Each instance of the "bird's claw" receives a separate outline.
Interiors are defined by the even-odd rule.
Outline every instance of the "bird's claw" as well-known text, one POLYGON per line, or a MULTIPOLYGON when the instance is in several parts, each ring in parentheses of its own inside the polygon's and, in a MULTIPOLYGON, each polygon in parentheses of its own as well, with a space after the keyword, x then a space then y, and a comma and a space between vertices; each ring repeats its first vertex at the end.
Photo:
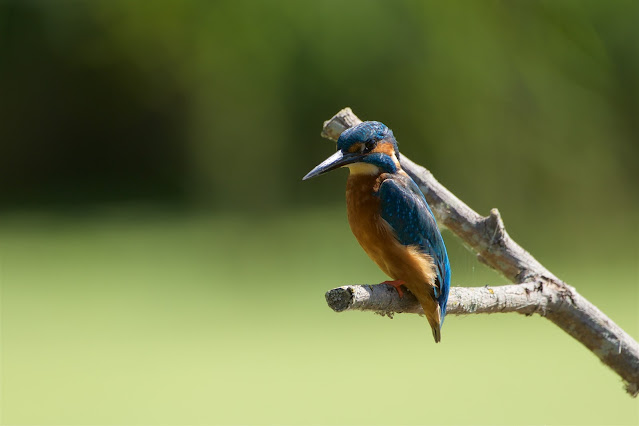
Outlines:
POLYGON ((387 281, 380 283, 382 284, 386 284, 391 286, 395 288, 400 298, 404 297, 403 296, 403 291, 401 288, 405 283, 405 281, 399 280, 394 280, 392 281, 387 281))

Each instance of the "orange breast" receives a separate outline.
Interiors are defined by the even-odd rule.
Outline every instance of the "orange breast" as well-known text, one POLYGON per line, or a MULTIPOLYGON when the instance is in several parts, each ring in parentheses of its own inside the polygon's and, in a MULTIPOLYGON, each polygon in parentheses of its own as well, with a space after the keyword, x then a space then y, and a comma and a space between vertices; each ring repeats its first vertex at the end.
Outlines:
POLYGON ((362 247, 373 261, 378 265, 383 272, 393 279, 406 281, 410 288, 416 285, 428 284, 427 288, 434 285, 434 270, 432 260, 427 254, 422 253, 415 247, 404 246, 397 241, 392 230, 386 221, 380 217, 380 199, 373 193, 383 179, 383 175, 351 175, 347 182, 346 197, 347 201, 348 219, 353 233, 362 247))
POLYGON ((433 332, 436 342, 440 340, 441 313, 434 295, 435 279, 436 275, 433 261, 430 256, 420 251, 418 247, 404 246, 398 242, 391 227, 380 215, 380 199, 374 194, 375 188, 379 188, 384 175, 351 174, 348 179, 346 194, 349 224, 355 236, 362 247, 373 261, 389 276, 394 280, 404 281, 406 286, 418 300, 422 306, 433 332))
POLYGON ((361 246, 386 274, 390 275, 384 259, 384 254, 382 249, 388 242, 389 235, 386 235, 380 227, 380 202, 379 198, 375 196, 373 189, 377 179, 377 175, 350 175, 347 182, 346 194, 348 218, 351 229, 361 246))

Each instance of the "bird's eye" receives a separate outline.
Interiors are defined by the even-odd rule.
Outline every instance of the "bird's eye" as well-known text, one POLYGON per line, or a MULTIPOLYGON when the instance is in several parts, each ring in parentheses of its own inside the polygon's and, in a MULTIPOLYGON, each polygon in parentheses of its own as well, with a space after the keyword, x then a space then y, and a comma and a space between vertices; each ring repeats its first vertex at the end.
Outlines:
POLYGON ((368 141, 365 143, 364 152, 369 152, 373 149, 374 149, 376 144, 375 143, 374 141, 368 141))

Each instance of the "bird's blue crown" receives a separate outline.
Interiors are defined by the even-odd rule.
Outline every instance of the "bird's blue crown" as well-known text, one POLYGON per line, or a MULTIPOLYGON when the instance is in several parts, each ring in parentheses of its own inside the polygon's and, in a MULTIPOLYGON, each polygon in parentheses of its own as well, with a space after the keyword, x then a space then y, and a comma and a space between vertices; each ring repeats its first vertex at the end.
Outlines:
POLYGON ((392 144, 397 158, 399 161, 399 152, 397 142, 391 129, 382 123, 375 121, 367 121, 359 124, 344 131, 340 136, 337 142, 337 148, 344 152, 348 152, 349 148, 353 145, 357 143, 375 142, 384 141, 392 144))

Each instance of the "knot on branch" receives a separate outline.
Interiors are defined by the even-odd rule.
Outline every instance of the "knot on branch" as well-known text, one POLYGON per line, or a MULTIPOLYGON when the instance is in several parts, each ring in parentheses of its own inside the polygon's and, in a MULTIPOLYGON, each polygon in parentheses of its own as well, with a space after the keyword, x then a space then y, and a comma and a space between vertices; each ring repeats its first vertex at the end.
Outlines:
MULTIPOLYGON (((477 259, 490 267, 503 271, 505 275, 510 276, 514 278, 522 272, 520 268, 515 268, 503 261, 503 256, 502 252, 507 249, 509 241, 503 220, 497 208, 493 208, 490 212, 489 216, 481 218, 475 229, 477 233, 483 236, 483 240, 480 245, 481 249, 477 255, 477 259), (512 275, 504 272, 510 268, 512 275), (499 263, 496 266, 495 262, 499 263)), ((531 277, 518 277, 517 281, 522 282, 528 281, 531 277)))
POLYGON ((491 235, 490 245, 494 245, 497 244, 504 247, 504 241, 507 234, 505 230, 505 226, 502 218, 497 208, 492 208, 489 215, 483 219, 483 225, 486 231, 486 235, 491 235))
POLYGON ((576 305, 575 294, 576 291, 571 287, 561 281, 553 280, 548 277, 542 277, 548 283, 554 285, 556 294, 558 299, 560 303, 568 303, 572 305, 576 305))
POLYGON ((322 137, 330 140, 337 141, 337 140, 343 131, 362 122, 352 111, 350 107, 345 107, 336 114, 330 119, 324 122, 323 128, 321 134, 322 137))
POLYGON ((554 312, 558 312, 563 309, 563 305, 568 304, 572 306, 576 305, 574 289, 564 283, 556 281, 548 277, 542 276, 533 280, 527 281, 520 284, 525 292, 527 299, 530 299, 533 293, 540 296, 535 310, 529 314, 537 313, 545 317, 549 311, 554 312))

